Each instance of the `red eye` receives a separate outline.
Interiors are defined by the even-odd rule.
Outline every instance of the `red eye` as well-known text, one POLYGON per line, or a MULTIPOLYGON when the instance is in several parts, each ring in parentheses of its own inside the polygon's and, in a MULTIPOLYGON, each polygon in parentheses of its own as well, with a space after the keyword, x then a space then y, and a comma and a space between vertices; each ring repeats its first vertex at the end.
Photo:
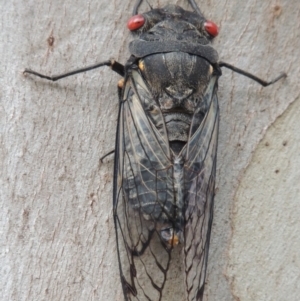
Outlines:
POLYGON ((210 21, 206 21, 204 24, 205 29, 212 37, 216 37, 217 36, 219 32, 219 28, 218 27, 214 22, 210 21))
POLYGON ((132 31, 136 30, 140 28, 144 25, 145 21, 145 17, 144 19, 143 15, 139 14, 134 16, 133 16, 128 20, 127 25, 128 29, 132 31))

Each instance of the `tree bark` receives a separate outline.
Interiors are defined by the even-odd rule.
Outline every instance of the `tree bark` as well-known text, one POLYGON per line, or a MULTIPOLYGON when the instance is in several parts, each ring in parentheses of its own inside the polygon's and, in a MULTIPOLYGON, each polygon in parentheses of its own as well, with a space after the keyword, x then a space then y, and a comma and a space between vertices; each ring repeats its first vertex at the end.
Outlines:
MULTIPOLYGON (((99 164, 99 158, 114 148, 118 103, 116 83, 121 78, 106 67, 63 79, 55 83, 22 74, 25 67, 50 75, 61 73, 113 58, 124 64, 129 57, 128 42, 132 39, 125 25, 133 10, 133 1, 37 1, 2 1, 1 44, 1 112, 1 187, 0 191, 1 217, 1 271, 0 284, 2 300, 28 301, 33 300, 123 300, 118 268, 112 210, 113 157, 108 157, 103 164, 99 164)), ((205 16, 220 25, 220 33, 214 43, 221 59, 265 79, 272 79, 282 71, 288 72, 288 78, 266 88, 225 68, 219 82, 221 121, 219 140, 215 210, 206 289, 206 301, 282 300, 295 301, 299 299, 300 264, 299 211, 300 192, 299 187, 300 142, 299 59, 300 39, 299 0, 231 1, 197 1, 205 16)), ((153 1, 153 7, 162 6, 171 2, 164 0, 153 1)), ((172 1, 188 9, 187 1, 172 1)), ((177 301, 185 301, 182 293, 177 301)), ((148 9, 146 3, 141 9, 148 9)))

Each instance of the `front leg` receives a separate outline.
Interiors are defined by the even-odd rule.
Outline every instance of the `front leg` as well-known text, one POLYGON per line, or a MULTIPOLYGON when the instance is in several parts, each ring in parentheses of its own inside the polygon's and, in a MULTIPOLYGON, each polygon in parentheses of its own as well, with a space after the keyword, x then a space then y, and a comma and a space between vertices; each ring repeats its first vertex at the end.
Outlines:
POLYGON ((100 67, 107 66, 111 67, 111 69, 120 75, 123 76, 125 75, 125 69, 123 65, 112 59, 102 62, 98 63, 94 65, 90 66, 84 68, 76 69, 72 71, 58 75, 52 76, 43 75, 43 74, 37 72, 30 69, 25 69, 23 73, 26 74, 24 73, 32 74, 41 78, 48 79, 46 80, 56 81, 69 76, 84 72, 95 69, 100 67))

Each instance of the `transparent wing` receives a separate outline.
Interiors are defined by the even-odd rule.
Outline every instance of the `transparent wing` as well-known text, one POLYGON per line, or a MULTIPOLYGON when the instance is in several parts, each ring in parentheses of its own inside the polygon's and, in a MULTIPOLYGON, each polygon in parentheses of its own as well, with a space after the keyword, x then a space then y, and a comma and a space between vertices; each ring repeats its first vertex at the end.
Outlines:
POLYGON ((218 134, 219 114, 218 102, 216 92, 216 77, 212 77, 206 91, 203 100, 206 104, 208 109, 200 126, 192 124, 192 128, 198 128, 190 139, 184 154, 185 158, 185 171, 184 175, 185 179, 184 216, 184 246, 183 253, 186 282, 186 293, 188 301, 201 301, 203 297, 209 245, 213 212, 214 189, 215 183, 216 158, 218 134))
POLYGON ((155 105, 151 95, 137 71, 132 71, 132 75, 126 84, 124 101, 121 105, 118 134, 118 144, 116 156, 116 167, 117 171, 115 187, 114 209, 121 277, 126 300, 161 300, 171 256, 171 250, 166 249, 160 241, 159 229, 172 218, 174 209, 173 200, 173 192, 172 167, 167 139, 166 130, 162 122, 163 118, 160 111, 155 109, 155 105))

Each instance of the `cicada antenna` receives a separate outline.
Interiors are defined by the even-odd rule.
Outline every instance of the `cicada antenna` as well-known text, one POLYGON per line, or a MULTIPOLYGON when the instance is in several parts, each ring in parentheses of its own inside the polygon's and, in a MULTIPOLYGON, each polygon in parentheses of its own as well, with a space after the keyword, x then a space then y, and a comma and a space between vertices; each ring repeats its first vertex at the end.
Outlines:
POLYGON ((196 3, 195 0, 188 0, 189 4, 192 6, 193 10, 197 13, 202 17, 203 15, 200 9, 196 3))
MULTIPOLYGON (((137 0, 134 6, 133 12, 132 14, 133 16, 138 14, 138 10, 143 1, 144 0, 137 0)), ((149 6, 151 10, 153 9, 149 2, 147 1, 149 0, 146 0, 146 1, 149 6)))

